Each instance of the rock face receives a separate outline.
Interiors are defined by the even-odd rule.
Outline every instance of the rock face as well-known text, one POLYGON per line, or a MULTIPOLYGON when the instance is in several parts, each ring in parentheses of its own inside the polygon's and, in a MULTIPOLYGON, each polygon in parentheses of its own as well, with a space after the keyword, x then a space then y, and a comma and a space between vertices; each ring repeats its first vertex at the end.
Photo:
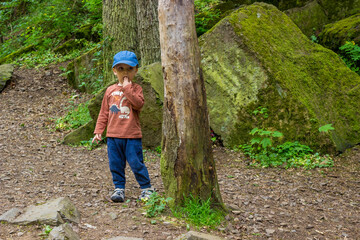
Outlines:
MULTIPOLYGON (((159 146, 161 142, 161 138, 162 130, 161 126, 162 122, 162 106, 164 93, 163 84, 162 71, 160 63, 156 63, 140 68, 134 82, 135 82, 142 86, 145 102, 140 115, 140 123, 142 128, 143 138, 142 140, 143 146, 153 148, 159 146)), ((93 133, 103 97, 107 87, 106 87, 99 91, 89 104, 89 112, 93 120, 89 122, 89 123, 67 135, 64 139, 64 144, 76 144, 83 140, 89 140, 89 138, 93 137, 93 133)), ((106 86, 114 84, 114 81, 106 86)))
POLYGON ((65 222, 69 222, 80 223, 80 215, 76 207, 72 203, 69 198, 65 197, 61 197, 47 202, 41 205, 27 207, 22 214, 11 221, 8 222, 21 225, 36 224, 46 224, 54 226, 61 224, 65 222))
POLYGON ((12 75, 14 69, 13 65, 9 64, 3 64, 5 65, 0 65, 0 93, 4 89, 7 83, 10 79, 12 75))
POLYGON ((316 149, 341 151, 360 142, 360 120, 359 116, 360 88, 360 76, 348 69, 335 53, 321 46, 310 41, 288 17, 273 6, 265 3, 256 3, 239 9, 221 21, 210 31, 202 36, 199 41, 202 54, 202 65, 208 98, 208 104, 211 127, 217 134, 221 135, 225 145, 231 147, 240 144, 247 143, 250 138, 249 131, 255 127, 275 129, 283 133, 286 140, 292 141, 297 140, 316 149), (330 122, 336 129, 329 133, 319 133, 318 128, 330 122), (270 114, 266 119, 252 113, 259 108, 266 108, 270 114))
POLYGON ((340 46, 342 46, 347 41, 353 41, 358 44, 360 43, 360 13, 331 24, 326 25, 324 29, 319 36, 320 42, 322 45, 333 50, 333 51, 338 52, 340 46))
POLYGON ((285 12, 294 22, 302 31, 305 35, 310 36, 315 33, 317 34, 322 31, 323 27, 327 24, 332 23, 360 12, 360 0, 347 0, 343 1, 325 0, 314 0, 309 2, 305 6, 301 7, 292 8, 285 11, 285 12))
POLYGON ((328 16, 327 18, 326 12, 321 6, 317 0, 315 0, 310 2, 306 5, 302 7, 298 8, 293 8, 285 11, 285 12, 291 19, 302 31, 305 35, 310 36, 316 32, 322 29, 322 27, 328 23, 329 21, 328 16))

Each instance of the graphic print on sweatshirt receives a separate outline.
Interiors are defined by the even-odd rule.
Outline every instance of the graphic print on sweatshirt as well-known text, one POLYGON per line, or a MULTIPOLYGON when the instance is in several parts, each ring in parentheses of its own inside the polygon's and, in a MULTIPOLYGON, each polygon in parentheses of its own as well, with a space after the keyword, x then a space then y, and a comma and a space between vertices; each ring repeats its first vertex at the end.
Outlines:
POLYGON ((123 106, 123 102, 128 98, 124 97, 126 96, 122 97, 123 93, 122 91, 116 91, 111 94, 112 99, 113 98, 115 99, 110 101, 111 102, 116 102, 111 105, 109 110, 113 113, 116 114, 120 113, 119 118, 124 118, 129 119, 130 112, 130 108, 127 106, 123 106), (118 106, 117 104, 118 102, 118 106))

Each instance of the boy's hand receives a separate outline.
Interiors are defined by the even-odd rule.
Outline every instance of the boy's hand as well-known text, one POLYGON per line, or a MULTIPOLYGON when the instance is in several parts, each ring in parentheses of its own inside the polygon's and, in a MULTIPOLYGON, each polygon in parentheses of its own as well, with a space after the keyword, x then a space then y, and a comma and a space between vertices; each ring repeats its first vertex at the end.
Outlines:
POLYGON ((94 138, 93 138, 92 142, 93 144, 95 140, 97 144, 98 142, 99 144, 99 141, 103 140, 101 138, 101 134, 95 134, 94 138))
POLYGON ((130 82, 128 77, 124 77, 123 87, 127 86, 128 85, 132 83, 130 82))

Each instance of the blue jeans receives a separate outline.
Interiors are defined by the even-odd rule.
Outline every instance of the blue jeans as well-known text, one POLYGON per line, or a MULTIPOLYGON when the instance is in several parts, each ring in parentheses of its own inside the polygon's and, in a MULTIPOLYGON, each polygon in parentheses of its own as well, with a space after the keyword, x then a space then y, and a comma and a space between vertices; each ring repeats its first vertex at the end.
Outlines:
POLYGON ((107 149, 110 169, 115 187, 124 189, 126 181, 125 177, 125 173, 126 161, 128 162, 134 174, 137 181, 142 189, 149 188, 151 187, 148 171, 145 165, 143 160, 142 143, 141 138, 135 139, 130 139, 112 138, 108 137, 107 140, 107 149))

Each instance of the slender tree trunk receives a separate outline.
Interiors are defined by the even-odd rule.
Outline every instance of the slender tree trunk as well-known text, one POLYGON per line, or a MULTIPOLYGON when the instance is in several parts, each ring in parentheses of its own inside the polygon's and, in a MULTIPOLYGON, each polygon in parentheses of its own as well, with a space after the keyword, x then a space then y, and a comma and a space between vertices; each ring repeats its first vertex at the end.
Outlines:
POLYGON ((152 63, 160 61, 160 48, 159 33, 158 26, 159 28, 158 17, 158 0, 136 0, 138 31, 139 47, 141 58, 141 65, 143 66, 148 65, 152 63))
POLYGON ((104 78, 104 84, 115 80, 114 75, 111 70, 113 59, 114 54, 120 51, 125 50, 133 51, 139 57, 137 33, 136 4, 134 0, 103 0, 103 34, 105 39, 104 42, 103 54, 104 78))
POLYGON ((166 194, 174 199, 173 204, 178 204, 182 202, 184 196, 191 194, 205 200, 211 197, 214 203, 218 203, 223 207, 222 201, 218 185, 214 161, 212 153, 205 87, 200 66, 200 53, 195 29, 194 12, 194 0, 159 0, 159 24, 161 52, 164 80, 164 102, 163 133, 161 167, 161 172, 166 194))

